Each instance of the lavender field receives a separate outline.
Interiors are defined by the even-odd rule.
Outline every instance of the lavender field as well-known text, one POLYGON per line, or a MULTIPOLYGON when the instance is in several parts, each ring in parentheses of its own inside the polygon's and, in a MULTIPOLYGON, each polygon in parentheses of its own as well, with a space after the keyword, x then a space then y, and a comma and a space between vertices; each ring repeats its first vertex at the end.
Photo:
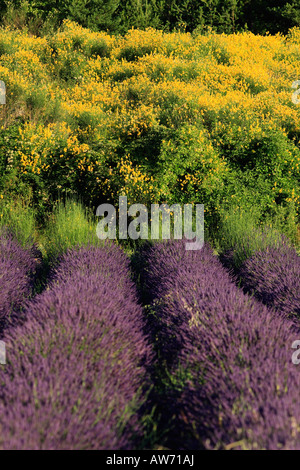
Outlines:
POLYGON ((184 240, 172 240, 143 245, 134 253, 139 262, 132 262, 120 247, 111 241, 96 245, 74 246, 59 256, 48 272, 46 286, 39 294, 34 289, 35 277, 44 261, 34 245, 24 248, 8 230, 2 231, 0 241, 1 340, 6 344, 7 363, 0 366, 0 406, 1 426, 0 449, 300 449, 299 367, 292 362, 292 343, 299 338, 300 278, 299 257, 293 247, 284 243, 278 250, 270 247, 249 257, 235 274, 223 265, 207 242, 201 250, 186 252, 184 240), (135 286, 137 267, 140 278, 135 286))

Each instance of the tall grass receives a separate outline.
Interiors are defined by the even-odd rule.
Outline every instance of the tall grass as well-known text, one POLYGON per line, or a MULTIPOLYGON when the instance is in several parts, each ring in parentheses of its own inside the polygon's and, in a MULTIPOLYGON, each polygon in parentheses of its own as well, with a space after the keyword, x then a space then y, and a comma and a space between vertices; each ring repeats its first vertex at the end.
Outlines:
POLYGON ((278 247, 282 242, 282 234, 273 226, 269 224, 263 225, 259 225, 255 211, 245 212, 231 208, 226 214, 224 212, 221 218, 221 225, 219 233, 216 240, 217 249, 219 254, 224 257, 235 269, 239 269, 245 260, 252 256, 255 252, 264 250, 268 247, 278 247))
POLYGON ((31 245, 36 239, 36 223, 34 209, 25 201, 21 199, 14 200, 10 199, 8 200, 0 199, 0 227, 8 227, 17 239, 21 245, 25 247, 31 245))
POLYGON ((101 243, 97 237, 96 232, 96 221, 90 211, 83 206, 81 202, 74 200, 68 199, 65 201, 58 201, 55 208, 50 216, 44 232, 41 247, 44 256, 46 261, 50 262, 70 248, 77 245, 81 246, 89 243, 94 244, 101 243))

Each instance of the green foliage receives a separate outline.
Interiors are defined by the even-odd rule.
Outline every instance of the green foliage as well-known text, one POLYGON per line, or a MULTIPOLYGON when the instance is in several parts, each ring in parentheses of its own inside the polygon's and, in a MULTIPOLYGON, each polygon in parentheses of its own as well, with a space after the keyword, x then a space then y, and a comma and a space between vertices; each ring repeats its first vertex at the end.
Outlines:
POLYGON ((4 177, 6 173, 10 171, 13 166, 14 151, 13 149, 17 142, 18 138, 18 125, 15 124, 11 127, 6 129, 2 128, 0 131, 0 189, 3 184, 4 177))
POLYGON ((167 30, 178 30, 204 34, 212 30, 221 33, 230 33, 248 29, 253 32, 260 34, 281 32, 285 34, 291 27, 300 25, 300 6, 298 0, 163 0, 35 0, 31 1, 23 0, 0 0, 0 14, 4 19, 4 24, 9 24, 19 28, 26 28, 35 34, 43 34, 46 30, 51 31, 56 26, 61 25, 64 19, 69 19, 93 30, 107 30, 117 33, 124 33, 132 27, 142 29, 149 27, 160 28, 167 30))
POLYGON ((119 20, 116 13, 120 2, 119 0, 61 0, 55 1, 51 0, 45 1, 36 0, 32 3, 34 9, 42 12, 43 18, 47 18, 49 11, 53 12, 59 25, 65 19, 69 19, 77 22, 83 26, 95 30, 113 30, 118 28, 119 20))
POLYGON ((69 19, 77 22, 83 26, 95 30, 109 30, 113 31, 118 29, 120 20, 117 12, 120 2, 119 0, 46 0, 45 1, 37 0, 30 1, 24 0, 14 0, 13 2, 9 0, 0 1, 0 13, 3 17, 5 24, 13 25, 17 28, 26 28, 31 32, 38 35, 46 31, 50 32, 53 28, 61 25, 64 19, 69 19))
POLYGON ((148 27, 160 28, 162 24, 160 16, 160 12, 164 1, 158 0, 123 0, 120 5, 118 11, 120 15, 120 20, 121 26, 120 31, 125 32, 132 27, 140 29, 144 29, 148 27))
POLYGON ((6 0, 0 2, 0 14, 3 19, 3 25, 19 29, 25 29, 32 33, 32 34, 39 35, 47 31, 48 33, 55 28, 55 19, 53 16, 53 12, 48 10, 47 17, 44 17, 41 9, 36 8, 33 1, 23 0, 6 0))
POLYGON ((241 15, 241 21, 247 23, 249 30, 255 33, 262 34, 267 32, 274 34, 280 31, 285 34, 287 33, 288 29, 294 26, 299 26, 300 22, 300 6, 298 0, 251 0, 250 2, 244 1, 244 6, 241 15))
POLYGON ((118 28, 119 21, 116 12, 119 6, 120 0, 69 0, 61 2, 64 6, 64 13, 60 19, 68 18, 77 22, 83 26, 91 29, 100 30, 113 30, 118 28))
POLYGON ((213 220, 220 207, 220 203, 226 193, 226 184, 228 169, 225 161, 212 146, 207 134, 204 129, 195 125, 183 125, 180 129, 176 130, 170 138, 163 140, 160 153, 159 160, 157 164, 157 173, 156 177, 162 200, 166 200, 169 204, 178 203, 199 203, 204 204, 205 210, 205 219, 208 224, 213 220))

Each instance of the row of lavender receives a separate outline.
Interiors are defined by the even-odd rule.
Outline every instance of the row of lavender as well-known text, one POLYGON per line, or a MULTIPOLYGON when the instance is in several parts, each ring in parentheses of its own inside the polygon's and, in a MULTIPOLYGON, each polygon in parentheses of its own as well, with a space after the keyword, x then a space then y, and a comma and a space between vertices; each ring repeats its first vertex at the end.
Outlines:
POLYGON ((20 310, 25 300, 31 296, 34 282, 34 277, 39 265, 39 259, 37 250, 33 247, 29 248, 24 248, 16 241, 11 233, 6 229, 1 229, 0 236, 0 326, 0 332, 6 327, 13 322, 16 312, 19 312, 18 318, 20 315, 20 310))
MULTIPOLYGON (((284 278, 283 270, 289 266, 291 278, 285 279, 284 287, 290 282, 289 294, 294 293, 294 301, 286 296, 286 308, 282 308, 283 293, 277 295, 277 312, 245 294, 233 282, 229 274, 207 245, 200 251, 186 251, 184 241, 171 241, 153 246, 147 255, 146 286, 152 295, 154 312, 151 316, 153 335, 156 340, 157 357, 161 364, 166 364, 163 406, 166 416, 173 417, 178 438, 173 445, 189 449, 213 448, 221 449, 300 449, 300 408, 299 404, 300 372, 291 360, 292 353, 291 346, 294 340, 300 338, 300 330, 285 313, 298 309, 300 304, 290 304, 297 301, 298 290, 294 279, 299 273, 290 267, 294 261, 298 267, 299 260, 285 254, 281 255, 269 251, 267 256, 274 256, 283 263, 275 267, 274 278, 284 278)), ((258 272, 261 259, 257 257, 245 264, 243 273, 252 279, 252 289, 256 286, 254 272, 258 272)), ((273 269, 264 257, 264 276, 259 279, 267 287, 271 281, 267 268, 273 269)), ((274 284, 275 292, 281 290, 274 284)))
MULTIPOLYGON (((146 372, 151 360, 151 349, 144 333, 144 320, 142 310, 138 303, 134 286, 130 278, 127 258, 117 246, 108 244, 103 247, 87 247, 70 251, 63 256, 53 275, 49 288, 29 303, 24 313, 25 321, 7 330, 4 337, 7 350, 7 365, 1 368, 0 414, 1 422, 0 449, 127 449, 138 444, 144 433, 138 415, 149 385, 146 372)), ((23 283, 17 277, 15 284, 18 301, 24 293, 23 283)), ((29 262, 21 272, 22 261, 16 270, 23 279, 31 266, 29 262)), ((8 298, 12 295, 9 289, 8 298)))
POLYGON ((297 253, 294 248, 290 246, 285 238, 282 238, 282 242, 280 248, 270 246, 264 250, 257 252, 244 262, 238 272, 239 276, 246 291, 254 294, 257 299, 276 311, 285 313, 290 316, 296 316, 300 319, 300 257, 297 253))

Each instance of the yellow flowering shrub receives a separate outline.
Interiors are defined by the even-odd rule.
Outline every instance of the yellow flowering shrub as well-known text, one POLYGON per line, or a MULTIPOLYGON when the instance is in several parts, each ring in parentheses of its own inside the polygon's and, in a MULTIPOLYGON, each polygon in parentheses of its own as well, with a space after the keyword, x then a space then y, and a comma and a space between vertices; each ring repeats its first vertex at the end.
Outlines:
POLYGON ((50 37, 37 38, 20 31, 0 30, 0 79, 5 81, 7 88, 7 105, 0 122, 6 131, 13 125, 19 127, 18 137, 9 144, 0 141, 1 167, 6 165, 7 172, 13 166, 17 174, 44 194, 55 196, 57 191, 78 193, 86 201, 94 205, 106 198, 117 202, 120 193, 127 194, 131 202, 205 202, 208 211, 218 213, 221 206, 234 204, 238 207, 251 203, 260 205, 262 214, 271 214, 293 205, 298 218, 300 209, 299 143, 300 139, 300 107, 292 102, 292 83, 300 78, 300 28, 293 28, 286 37, 279 34, 260 36, 251 33, 194 35, 179 32, 167 33, 150 28, 145 31, 131 29, 124 37, 115 37, 103 32, 92 32, 66 20, 61 29, 50 37))
MULTIPOLYGON (((159 199, 159 195, 153 178, 147 174, 147 172, 140 166, 133 165, 129 155, 127 155, 119 161, 115 169, 111 168, 109 170, 109 177, 104 182, 102 186, 103 192, 107 195, 108 199, 114 201, 115 199, 115 193, 117 190, 119 196, 127 196, 127 201, 129 205, 137 203, 149 205, 152 203, 157 203, 159 199)), ((117 205, 119 201, 115 201, 117 205)))

